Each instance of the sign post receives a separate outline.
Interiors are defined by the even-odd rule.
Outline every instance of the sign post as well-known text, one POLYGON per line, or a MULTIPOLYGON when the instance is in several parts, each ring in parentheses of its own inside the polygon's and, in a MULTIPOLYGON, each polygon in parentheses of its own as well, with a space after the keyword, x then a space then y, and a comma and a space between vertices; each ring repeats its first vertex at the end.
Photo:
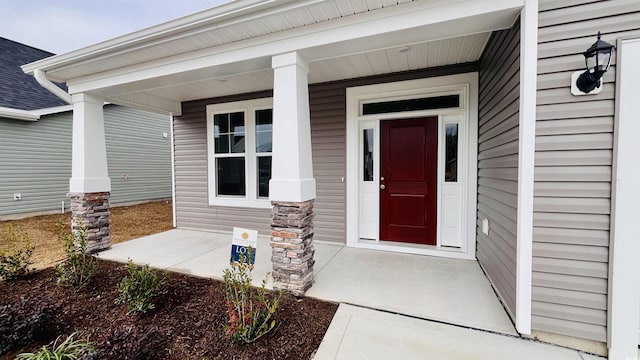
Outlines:
POLYGON ((257 246, 257 231, 234 227, 233 232, 230 262, 241 262, 242 259, 244 263, 255 264, 255 257, 257 246))

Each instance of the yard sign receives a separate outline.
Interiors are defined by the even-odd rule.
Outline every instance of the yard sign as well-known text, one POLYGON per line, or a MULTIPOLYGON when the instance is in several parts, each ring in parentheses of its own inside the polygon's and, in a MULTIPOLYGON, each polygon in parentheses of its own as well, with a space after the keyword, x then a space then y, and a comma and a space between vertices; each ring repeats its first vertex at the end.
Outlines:
POLYGON ((233 233, 231 255, 230 262, 240 262, 242 256, 244 256, 244 261, 250 264, 255 264, 255 257, 257 246, 257 231, 233 227, 233 233), (250 254, 249 248, 253 249, 250 254))

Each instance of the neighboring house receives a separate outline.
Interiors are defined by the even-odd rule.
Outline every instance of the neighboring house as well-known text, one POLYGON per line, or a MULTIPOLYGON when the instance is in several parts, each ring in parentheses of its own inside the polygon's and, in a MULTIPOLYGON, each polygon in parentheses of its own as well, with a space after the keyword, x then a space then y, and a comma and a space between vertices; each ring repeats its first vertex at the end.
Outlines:
MULTIPOLYGON (((637 356, 640 303, 637 214, 639 173, 633 163, 640 152, 637 131, 640 36, 640 2, 634 0, 606 1, 503 0, 483 1, 240 0, 82 49, 24 66, 24 72, 44 74, 52 81, 67 82, 80 125, 102 124, 96 104, 105 101, 173 114, 174 203, 177 227, 229 231, 236 225, 272 234, 274 285, 301 294, 312 284, 313 250, 310 238, 355 247, 478 260, 521 334, 620 358, 637 356), (617 47, 600 93, 577 97, 571 94, 572 73, 585 71, 584 51, 594 42, 597 31, 617 47)), ((80 163, 74 170, 70 189, 85 196, 110 190, 98 141, 104 135, 96 132, 75 138, 80 153, 93 157, 93 169, 80 163)))
MULTIPOLYGON (((72 106, 57 97, 38 84, 34 78, 24 73, 19 67, 24 64, 52 56, 53 54, 0 37, 0 220, 21 217, 39 213, 60 212, 63 208, 69 211, 69 180, 71 173, 72 106)), ((112 180, 111 204, 121 204, 171 198, 170 122, 169 116, 116 105, 106 105, 104 110, 106 142, 109 173, 112 180)))

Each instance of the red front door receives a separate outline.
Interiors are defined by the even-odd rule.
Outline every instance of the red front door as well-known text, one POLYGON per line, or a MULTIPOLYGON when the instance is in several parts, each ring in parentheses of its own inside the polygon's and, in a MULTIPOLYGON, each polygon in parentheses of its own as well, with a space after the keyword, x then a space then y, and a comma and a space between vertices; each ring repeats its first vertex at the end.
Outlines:
POLYGON ((380 218, 380 240, 432 245, 436 245, 436 226, 437 222, 436 201, 437 159, 437 117, 427 117, 425 118, 381 121, 380 218))

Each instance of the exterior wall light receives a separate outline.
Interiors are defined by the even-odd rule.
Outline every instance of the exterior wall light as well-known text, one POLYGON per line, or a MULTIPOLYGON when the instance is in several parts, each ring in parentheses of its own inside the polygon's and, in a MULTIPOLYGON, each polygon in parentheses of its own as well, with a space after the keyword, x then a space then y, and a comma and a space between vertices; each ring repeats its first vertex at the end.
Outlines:
POLYGON ((608 70, 610 66, 614 46, 602 40, 600 32, 598 32, 597 41, 590 46, 583 54, 585 58, 586 71, 582 72, 579 71, 572 74, 571 87, 571 91, 573 95, 577 95, 598 94, 602 89, 602 85, 601 78, 608 70))

